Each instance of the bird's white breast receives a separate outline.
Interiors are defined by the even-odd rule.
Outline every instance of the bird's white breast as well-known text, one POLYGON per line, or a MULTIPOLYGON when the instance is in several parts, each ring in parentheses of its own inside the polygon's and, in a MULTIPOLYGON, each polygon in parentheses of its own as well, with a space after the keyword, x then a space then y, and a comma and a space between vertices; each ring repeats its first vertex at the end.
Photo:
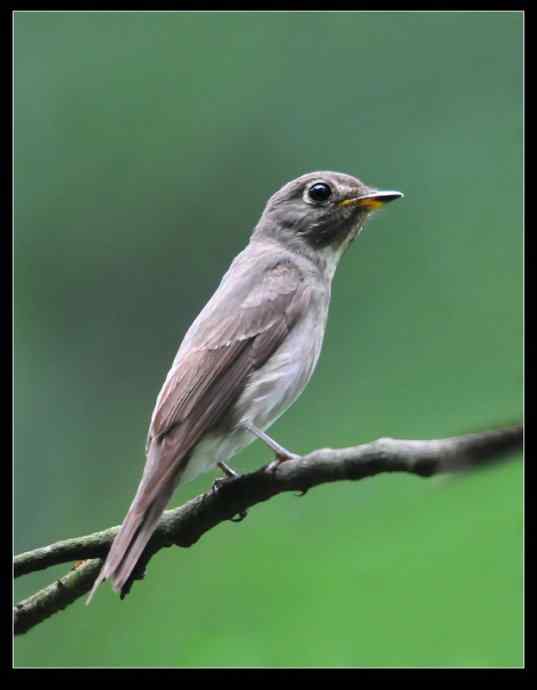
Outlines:
POLYGON ((233 430, 207 436, 196 445, 181 481, 188 481, 216 466, 217 462, 226 462, 239 451, 254 441, 255 437, 239 425, 243 422, 248 422, 264 431, 272 424, 293 404, 303 391, 315 369, 321 350, 328 312, 329 292, 316 296, 307 311, 294 326, 283 342, 262 367, 255 371, 235 404, 236 411, 235 418, 240 421, 233 430))

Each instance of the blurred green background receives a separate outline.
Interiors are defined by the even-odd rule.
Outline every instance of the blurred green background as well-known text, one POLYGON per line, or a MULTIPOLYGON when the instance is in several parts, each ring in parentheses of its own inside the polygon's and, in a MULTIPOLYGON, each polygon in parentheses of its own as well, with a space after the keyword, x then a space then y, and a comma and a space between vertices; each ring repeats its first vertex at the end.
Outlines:
MULTIPOLYGON (((18 552, 121 522, 143 469, 145 434, 155 398, 184 332, 214 290, 232 258, 243 248, 267 198, 286 181, 311 170, 332 169, 357 175, 369 184, 403 190, 406 198, 377 215, 345 257, 336 276, 328 331, 318 369, 302 399, 271 429, 279 441, 297 452, 368 441, 383 435, 417 438, 441 437, 517 421, 522 411, 522 14, 515 13, 15 13, 15 548, 18 552)), ((522 463, 512 462, 461 479, 383 476, 357 483, 320 487, 301 499, 286 494, 252 510, 244 524, 222 524, 189 550, 168 549, 152 561, 146 579, 122 602, 105 584, 89 609, 81 601, 14 642, 16 666, 516 666, 522 663, 522 463)), ((67 571, 68 565, 16 581, 17 600, 67 571)), ((271 459, 257 442, 234 461, 238 469, 253 469, 271 459)), ((177 490, 172 506, 210 487, 213 474, 177 490)))

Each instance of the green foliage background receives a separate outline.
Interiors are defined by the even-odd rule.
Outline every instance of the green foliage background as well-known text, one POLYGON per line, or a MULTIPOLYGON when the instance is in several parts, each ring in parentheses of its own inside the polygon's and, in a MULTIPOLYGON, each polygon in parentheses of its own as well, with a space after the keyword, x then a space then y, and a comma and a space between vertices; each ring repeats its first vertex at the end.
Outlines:
MULTIPOLYGON (((17 552, 121 522, 143 467, 146 427, 158 391, 184 331, 215 288, 232 257, 244 246, 268 196, 291 177, 319 168, 354 173, 372 185, 403 190, 406 198, 377 215, 343 261, 335 281, 328 333, 317 373, 300 401, 272 428, 276 438, 295 451, 352 444, 385 435, 420 438, 450 435, 516 421, 522 409, 522 17, 516 13, 15 13, 15 547, 17 552)), ((147 577, 123 603, 105 585, 89 609, 80 602, 14 642, 17 666, 514 666, 522 664, 522 463, 514 462, 464 478, 385 477, 319 488, 301 499, 288 494, 252 510, 245 523, 221 525, 190 550, 167 550, 152 562, 147 577)), ((67 570, 60 568, 16 581, 16 597, 21 598, 67 570)), ((258 442, 236 459, 237 468, 254 468, 270 459, 258 442)), ((214 476, 206 475, 175 493, 174 505, 209 487, 214 476)))

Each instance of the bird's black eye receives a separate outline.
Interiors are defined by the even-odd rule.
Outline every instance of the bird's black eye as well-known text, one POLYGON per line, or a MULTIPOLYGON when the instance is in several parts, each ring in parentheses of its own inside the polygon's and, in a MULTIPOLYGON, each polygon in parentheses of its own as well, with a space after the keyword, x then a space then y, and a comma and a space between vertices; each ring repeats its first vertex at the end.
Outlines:
POLYGON ((311 200, 318 203, 327 201, 330 197, 332 195, 332 191, 329 185, 324 183, 319 182, 312 185, 308 190, 308 194, 311 200))

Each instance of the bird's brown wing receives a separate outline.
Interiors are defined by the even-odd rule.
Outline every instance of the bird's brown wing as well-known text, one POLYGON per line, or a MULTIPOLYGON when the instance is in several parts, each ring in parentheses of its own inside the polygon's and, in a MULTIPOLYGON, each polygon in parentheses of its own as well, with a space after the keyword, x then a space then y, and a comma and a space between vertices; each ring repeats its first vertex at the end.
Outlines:
POLYGON ((297 266, 286 259, 274 257, 272 247, 253 255, 247 250, 237 257, 214 295, 188 331, 158 398, 149 431, 147 459, 140 485, 101 571, 94 584, 88 602, 103 579, 109 578, 117 591, 122 590, 152 534, 194 447, 205 433, 220 422, 228 409, 241 393, 251 373, 262 365, 281 344, 299 318, 308 308, 312 292, 297 266))
POLYGON ((224 282, 204 311, 193 325, 194 332, 186 336, 188 347, 181 349, 160 393, 150 426, 148 459, 138 497, 138 509, 142 511, 153 501, 161 486, 180 473, 188 459, 188 454, 204 434, 217 424, 242 391, 250 374, 262 365, 282 343, 300 315, 308 308, 311 293, 298 267, 284 259, 258 271, 237 270, 232 281, 224 282))

